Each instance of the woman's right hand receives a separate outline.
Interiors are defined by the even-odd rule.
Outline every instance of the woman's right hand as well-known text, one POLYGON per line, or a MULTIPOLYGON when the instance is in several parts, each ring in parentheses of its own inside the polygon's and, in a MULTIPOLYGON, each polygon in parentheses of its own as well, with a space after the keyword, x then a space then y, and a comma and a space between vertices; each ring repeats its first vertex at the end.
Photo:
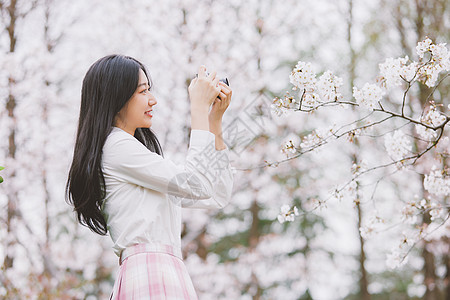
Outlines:
POLYGON ((199 66, 198 77, 192 80, 190 84, 188 89, 191 105, 191 109, 199 110, 208 112, 209 108, 220 92, 221 88, 218 84, 220 78, 216 78, 216 71, 206 76, 206 70, 205 66, 199 66))

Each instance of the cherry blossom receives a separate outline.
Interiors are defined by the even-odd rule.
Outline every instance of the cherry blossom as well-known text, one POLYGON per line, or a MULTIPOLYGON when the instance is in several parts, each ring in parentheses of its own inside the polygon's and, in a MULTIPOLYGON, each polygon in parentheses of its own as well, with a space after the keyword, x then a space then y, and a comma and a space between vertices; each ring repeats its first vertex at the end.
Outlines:
POLYGON ((342 90, 343 82, 342 78, 333 75, 331 71, 327 71, 320 77, 318 83, 317 81, 317 86, 321 100, 326 101, 339 101, 343 99, 342 90))
POLYGON ((387 87, 399 86, 406 81, 411 81, 415 76, 417 69, 417 62, 413 62, 409 64, 407 64, 409 61, 408 55, 404 57, 395 59, 391 58, 387 58, 384 63, 379 65, 381 78, 385 81, 387 87))
MULTIPOLYGON (((446 117, 442 113, 438 111, 435 105, 431 105, 428 110, 428 111, 425 115, 421 117, 420 121, 424 124, 435 127, 439 126, 446 121, 446 117)), ((420 124, 416 124, 416 131, 419 136, 426 140, 431 140, 436 138, 438 133, 434 130, 430 128, 428 128, 420 124)))
POLYGON ((411 141, 408 138, 400 129, 391 134, 386 134, 384 142, 386 150, 391 158, 394 160, 400 160, 406 157, 411 153, 412 147, 411 141))
POLYGON ((436 167, 434 165, 429 174, 425 175, 424 180, 424 188, 429 192, 437 196, 446 196, 450 195, 450 176, 444 170, 440 170, 436 167))
POLYGON ((295 220, 295 216, 298 216, 299 214, 297 207, 295 206, 291 209, 289 205, 285 204, 283 204, 280 209, 280 213, 277 217, 278 220, 281 224, 285 222, 285 221, 292 222, 295 220))
POLYGON ((353 96, 358 104, 359 104, 363 107, 371 109, 379 108, 379 103, 382 99, 384 92, 380 87, 375 84, 366 83, 361 89, 356 88, 358 87, 353 87, 353 96))
POLYGON ((298 89, 301 91, 306 90, 307 93, 314 91, 316 82, 317 82, 316 75, 312 69, 312 64, 308 62, 309 63, 299 61, 295 67, 292 71, 289 77, 290 81, 294 86, 294 90, 298 89))

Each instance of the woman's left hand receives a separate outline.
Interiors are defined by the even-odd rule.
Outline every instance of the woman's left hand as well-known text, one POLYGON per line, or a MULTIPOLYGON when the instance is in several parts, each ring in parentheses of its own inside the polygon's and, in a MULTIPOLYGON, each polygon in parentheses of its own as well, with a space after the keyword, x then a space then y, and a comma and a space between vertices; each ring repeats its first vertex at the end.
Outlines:
POLYGON ((220 88, 221 86, 221 90, 219 93, 218 98, 215 99, 212 105, 212 107, 209 113, 209 120, 212 121, 221 121, 224 113, 228 107, 230 103, 232 94, 232 91, 230 87, 224 83, 223 82, 219 82, 220 88))

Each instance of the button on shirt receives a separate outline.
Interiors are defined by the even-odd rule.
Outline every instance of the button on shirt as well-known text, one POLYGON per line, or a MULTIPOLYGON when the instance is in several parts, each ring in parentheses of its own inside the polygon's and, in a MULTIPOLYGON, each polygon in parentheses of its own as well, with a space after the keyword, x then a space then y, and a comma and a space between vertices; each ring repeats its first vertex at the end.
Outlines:
POLYGON ((229 159, 229 152, 228 148, 219 151, 215 150, 215 134, 205 130, 191 130, 190 142, 185 164, 179 165, 160 155, 149 150, 133 136, 118 127, 113 127, 103 147, 102 162, 102 170, 104 175, 106 196, 102 208, 110 235, 114 243, 114 252, 119 256, 126 247, 139 243, 160 242, 181 248, 181 207, 200 208, 222 208, 230 202, 233 183, 233 176, 229 159))

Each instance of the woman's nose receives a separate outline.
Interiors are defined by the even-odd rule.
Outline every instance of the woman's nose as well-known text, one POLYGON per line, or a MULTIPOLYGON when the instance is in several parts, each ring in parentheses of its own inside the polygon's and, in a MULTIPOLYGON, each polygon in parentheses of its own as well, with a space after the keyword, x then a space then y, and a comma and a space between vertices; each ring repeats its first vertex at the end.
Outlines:
POLYGON ((152 95, 149 100, 149 105, 150 105, 152 106, 157 104, 157 102, 156 98, 152 95))

